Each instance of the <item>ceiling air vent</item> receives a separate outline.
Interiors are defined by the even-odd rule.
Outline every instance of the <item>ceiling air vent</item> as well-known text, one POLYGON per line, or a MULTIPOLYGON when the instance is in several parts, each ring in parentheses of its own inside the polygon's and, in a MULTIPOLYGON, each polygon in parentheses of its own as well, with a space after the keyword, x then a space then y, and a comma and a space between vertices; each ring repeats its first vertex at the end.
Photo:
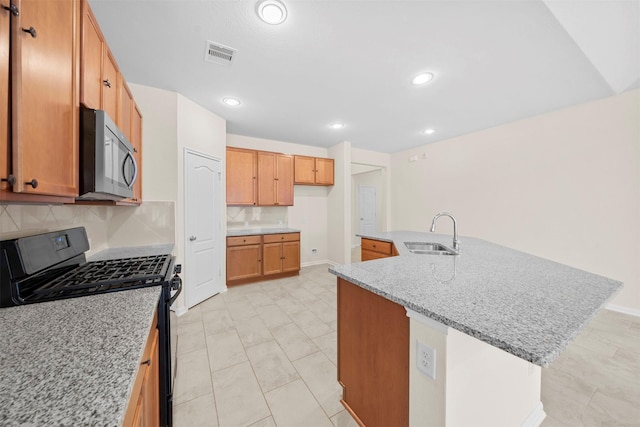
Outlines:
POLYGON ((217 43, 211 41, 207 41, 205 55, 205 60, 209 62, 226 65, 231 64, 236 53, 236 49, 217 43))

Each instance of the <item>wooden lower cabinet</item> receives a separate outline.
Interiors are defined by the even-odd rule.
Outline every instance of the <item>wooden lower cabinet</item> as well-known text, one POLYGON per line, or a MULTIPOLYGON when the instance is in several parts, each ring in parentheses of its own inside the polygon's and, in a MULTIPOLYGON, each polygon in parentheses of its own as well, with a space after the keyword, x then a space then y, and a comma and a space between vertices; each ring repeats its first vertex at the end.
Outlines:
POLYGON ((343 388, 343 397, 341 401, 345 407, 361 425, 369 427, 404 427, 409 425, 409 320, 404 307, 338 277, 338 329, 337 334, 338 356, 338 380, 343 388))
POLYGON ((298 274, 300 267, 300 233, 282 233, 278 234, 257 235, 234 237, 227 237, 227 285, 233 285, 247 283, 298 274))
POLYGON ((227 256, 226 260, 227 276, 227 282, 234 281, 252 279, 258 278, 262 276, 262 238, 258 235, 253 236, 231 237, 227 237, 227 256))
POLYGON ((399 255, 393 243, 365 238, 361 238, 361 261, 366 261, 394 256, 399 255))
POLYGON ((124 427, 159 427, 160 411, 159 386, 159 332, 157 326, 157 312, 153 320, 151 329, 135 381, 123 424, 124 427))
POLYGON ((286 272, 299 271, 300 267, 300 245, 299 240, 295 242, 279 243, 269 243, 263 245, 263 255, 264 259, 263 268, 263 274, 266 276, 286 272))

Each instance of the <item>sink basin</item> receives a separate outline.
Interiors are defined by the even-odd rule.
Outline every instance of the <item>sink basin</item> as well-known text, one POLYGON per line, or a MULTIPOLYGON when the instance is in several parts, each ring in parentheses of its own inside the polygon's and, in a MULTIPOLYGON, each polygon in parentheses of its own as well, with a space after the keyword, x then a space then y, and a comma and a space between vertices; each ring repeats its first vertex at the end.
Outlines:
POLYGON ((458 252, 443 245, 438 243, 426 242, 405 242, 404 244, 410 252, 417 254, 442 255, 458 255, 458 252))

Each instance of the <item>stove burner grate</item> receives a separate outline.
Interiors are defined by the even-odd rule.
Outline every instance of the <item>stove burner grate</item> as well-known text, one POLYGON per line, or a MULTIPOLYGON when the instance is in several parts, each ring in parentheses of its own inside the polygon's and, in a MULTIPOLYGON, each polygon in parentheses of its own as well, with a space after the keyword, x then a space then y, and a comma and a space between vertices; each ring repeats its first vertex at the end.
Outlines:
POLYGON ((81 265, 44 283, 40 282, 35 286, 28 286, 29 290, 28 295, 22 295, 27 300, 45 300, 97 293, 109 292, 122 289, 130 289, 144 287, 162 283, 168 275, 167 271, 171 263, 171 255, 158 255, 151 256, 89 262, 81 265))

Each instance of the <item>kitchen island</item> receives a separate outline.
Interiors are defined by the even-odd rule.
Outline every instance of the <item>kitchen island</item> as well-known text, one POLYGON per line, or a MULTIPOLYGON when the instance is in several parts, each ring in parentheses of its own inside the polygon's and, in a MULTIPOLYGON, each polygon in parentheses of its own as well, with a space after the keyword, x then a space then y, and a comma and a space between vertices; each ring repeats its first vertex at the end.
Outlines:
MULTIPOLYGON (((360 336, 395 337, 406 334, 395 362, 383 362, 406 366, 398 370, 406 373, 409 390, 400 389, 408 394, 409 425, 492 425, 539 425, 544 416, 540 399, 540 367, 548 366, 579 333, 602 306, 621 288, 622 283, 475 238, 463 237, 460 255, 428 255, 410 253, 404 242, 433 242, 451 246, 451 237, 437 234, 400 231, 361 236, 393 244, 399 256, 360 263, 331 267, 330 272, 338 276, 338 376, 346 374, 351 355, 357 355, 360 348, 367 348, 368 354, 357 356, 379 360, 383 356, 388 359, 394 348, 381 346, 381 355, 373 355, 377 345, 366 342, 348 344, 340 337, 357 328, 358 333, 349 335, 350 342, 360 336), (430 353, 435 353, 432 378, 417 371, 418 342, 426 345, 430 353), (359 302, 372 299, 370 307, 386 307, 382 313, 357 313, 359 302), (395 325, 396 331, 386 331, 388 325, 395 325), (375 331, 369 331, 368 323, 375 324, 375 331), (386 317, 384 322, 375 322, 381 316, 386 317), (410 317, 403 321, 401 314, 410 317)), ((369 409, 350 408, 350 399, 360 406, 372 399, 359 396, 358 379, 346 375, 354 385, 344 384, 343 400, 348 409, 366 425, 377 426, 376 415, 367 420, 369 409)))
MULTIPOLYGON (((161 293, 161 287, 144 288, 19 306, 0 309, 0 390, 0 426, 29 426, 52 425, 77 426, 85 425, 118 426, 122 425, 151 328, 161 293)), ((92 256, 90 261, 170 253, 173 245, 158 245, 153 247, 110 249, 92 256)))

